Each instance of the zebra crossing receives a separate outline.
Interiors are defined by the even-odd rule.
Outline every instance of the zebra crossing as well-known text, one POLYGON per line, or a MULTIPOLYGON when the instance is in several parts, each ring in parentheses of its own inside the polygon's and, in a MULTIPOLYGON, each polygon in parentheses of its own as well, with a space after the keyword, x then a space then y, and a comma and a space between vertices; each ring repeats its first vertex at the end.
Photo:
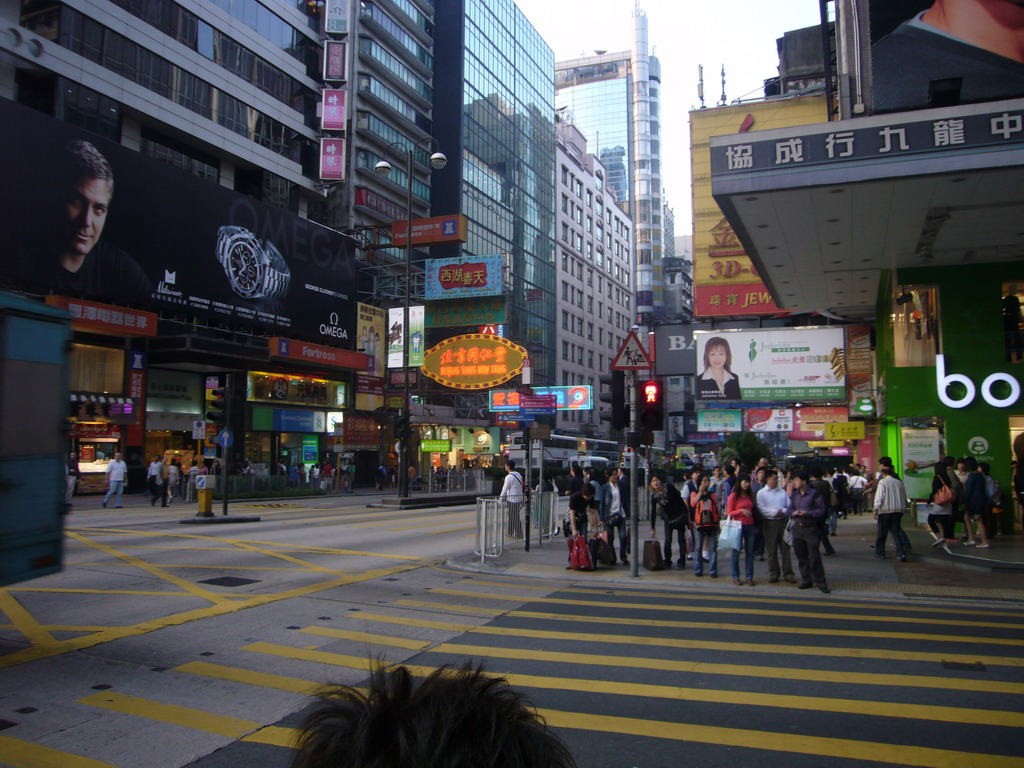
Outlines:
MULTIPOLYGON (((218 741, 223 748, 186 764, 200 768, 228 765, 237 753, 250 768, 286 768, 305 698, 329 681, 359 685, 377 659, 406 664, 416 676, 471 659, 526 693, 540 713, 572 749, 580 766, 654 768, 680 765, 762 765, 777 759, 792 765, 1024 766, 1024 611, 1020 607, 873 599, 834 600, 811 596, 762 596, 593 587, 473 577, 379 606, 350 609, 339 617, 240 645, 242 663, 224 664, 209 659, 189 661, 161 673, 176 680, 177 697, 167 700, 124 688, 96 691, 73 702, 74 710, 117 713, 125 724, 144 722, 218 741), (292 697, 294 714, 273 724, 219 713, 216 699, 205 703, 201 692, 212 684, 228 685, 235 696, 258 698, 264 691, 292 697), (194 705, 180 703, 189 688, 195 688, 194 705)), ((136 754, 112 755, 110 750, 59 751, 18 739, 13 730, 0 731, 0 765, 10 768, 90 768, 147 766, 136 754)))

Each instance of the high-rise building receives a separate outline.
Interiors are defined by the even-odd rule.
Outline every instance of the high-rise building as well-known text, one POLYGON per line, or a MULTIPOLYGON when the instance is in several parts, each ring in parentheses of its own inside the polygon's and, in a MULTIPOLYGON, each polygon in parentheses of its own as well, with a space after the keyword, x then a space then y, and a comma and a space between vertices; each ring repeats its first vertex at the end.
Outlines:
MULTIPOLYGON (((468 218, 468 237, 465 244, 433 247, 436 256, 503 254, 506 266, 506 335, 527 348, 532 364, 533 384, 555 384, 555 205, 554 60, 551 50, 512 0, 437 0, 435 7, 435 80, 433 133, 448 158, 449 167, 434 177, 432 205, 434 215, 463 214, 468 218)), ((483 407, 481 393, 463 393, 456 405, 483 407)), ((450 327, 438 331, 450 335, 450 327)))
POLYGON ((556 383, 561 386, 587 386, 591 388, 593 409, 560 411, 557 425, 560 432, 577 432, 587 436, 610 437, 607 423, 601 423, 598 402, 600 374, 607 372, 632 323, 631 224, 608 183, 608 171, 594 155, 586 152, 587 141, 565 111, 559 111, 556 123, 557 137, 557 191, 560 202, 557 215, 558 255, 556 383))
POLYGON ((601 54, 556 63, 557 107, 571 110, 580 129, 589 138, 590 150, 608 169, 610 185, 615 189, 618 201, 629 213, 634 223, 634 251, 637 270, 635 319, 645 325, 659 321, 664 309, 663 298, 655 279, 655 265, 662 258, 663 232, 660 157, 660 63, 649 52, 647 17, 639 8, 633 14, 633 45, 629 51, 601 54))
MULTIPOLYGON (((233 373, 232 458, 266 467, 352 458, 358 473, 371 472, 386 455, 386 433, 356 385, 356 371, 367 373, 370 333, 357 330, 357 227, 406 218, 404 148, 432 133, 433 9, 427 0, 295 2, 290 0, 133 1, 80 0, 72 3, 11 0, 0 5, 0 24, 13 33, 0 36, 0 136, 5 139, 4 169, 25 180, 4 198, 12 250, 39 250, 43 241, 28 231, 35 223, 48 232, 44 206, 26 207, 55 193, 65 147, 78 146, 78 160, 96 150, 116 178, 106 225, 85 260, 130 258, 138 266, 133 286, 90 278, 91 271, 23 273, 26 262, 7 258, 0 269, 0 286, 90 309, 86 331, 77 327, 73 354, 82 359, 71 384, 79 408, 68 446, 103 460, 119 449, 132 467, 166 450, 201 459, 217 450, 210 435, 198 436, 210 383, 233 373), (388 157, 395 167, 389 180, 373 172, 375 163, 388 157), (104 336, 93 332, 103 318, 104 336)), ((416 154, 413 206, 416 217, 430 211, 430 167, 416 154)), ((373 282, 365 295, 386 296, 373 282)), ((405 289, 395 276, 392 296, 405 289)), ((462 154, 454 141, 448 155, 462 154)))

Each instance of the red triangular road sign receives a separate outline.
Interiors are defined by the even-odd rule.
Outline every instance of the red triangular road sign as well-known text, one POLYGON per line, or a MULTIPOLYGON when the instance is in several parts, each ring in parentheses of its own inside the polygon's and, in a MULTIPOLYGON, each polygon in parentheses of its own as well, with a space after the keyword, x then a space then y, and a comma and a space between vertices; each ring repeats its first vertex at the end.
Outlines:
POLYGON ((611 370, 646 370, 653 367, 646 349, 634 332, 630 331, 620 348, 611 366, 611 370))

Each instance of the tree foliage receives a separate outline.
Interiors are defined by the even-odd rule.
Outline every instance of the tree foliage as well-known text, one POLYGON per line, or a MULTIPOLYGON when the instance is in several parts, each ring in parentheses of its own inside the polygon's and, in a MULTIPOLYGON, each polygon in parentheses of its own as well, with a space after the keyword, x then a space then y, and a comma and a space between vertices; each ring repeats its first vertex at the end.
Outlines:
POLYGON ((744 466, 748 468, 753 468, 761 458, 772 459, 772 448, 756 434, 748 432, 739 432, 728 435, 717 455, 719 464, 723 466, 729 463, 735 458, 744 466))

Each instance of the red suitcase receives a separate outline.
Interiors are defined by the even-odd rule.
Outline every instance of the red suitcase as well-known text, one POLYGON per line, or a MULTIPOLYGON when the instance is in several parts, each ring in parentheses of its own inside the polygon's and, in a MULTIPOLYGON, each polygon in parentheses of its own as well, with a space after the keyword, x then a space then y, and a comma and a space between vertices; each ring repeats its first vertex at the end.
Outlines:
POLYGON ((585 537, 580 534, 574 537, 570 537, 567 541, 570 553, 570 562, 572 570, 589 571, 594 569, 593 563, 590 554, 588 543, 585 537))

